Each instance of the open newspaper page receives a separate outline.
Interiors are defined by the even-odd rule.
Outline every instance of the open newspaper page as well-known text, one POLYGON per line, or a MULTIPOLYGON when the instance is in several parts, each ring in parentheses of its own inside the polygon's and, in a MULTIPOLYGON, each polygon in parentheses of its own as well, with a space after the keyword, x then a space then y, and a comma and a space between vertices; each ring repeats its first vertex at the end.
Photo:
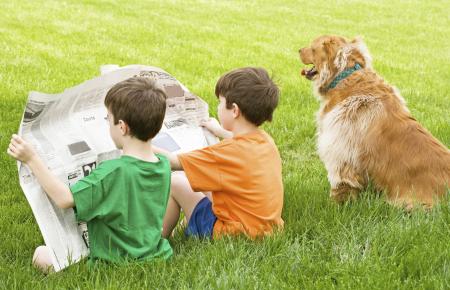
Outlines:
MULTIPOLYGON (((119 157, 122 153, 115 146, 109 135, 109 129, 106 117, 107 113, 103 103, 107 91, 116 83, 137 75, 144 76, 155 79, 160 86, 164 87, 168 96, 166 113, 162 130, 152 141, 155 145, 175 153, 189 151, 215 143, 219 140, 199 126, 199 121, 208 117, 208 106, 204 101, 191 93, 171 75, 159 68, 139 65, 131 65, 114 70, 58 94, 30 93, 20 128, 19 134, 33 145, 53 173, 66 184, 71 185, 89 174, 102 161, 119 157)), ((58 271, 88 255, 89 251, 89 242, 86 224, 76 222, 73 209, 59 209, 47 196, 27 166, 18 162, 20 184, 31 207, 46 244, 51 249, 54 269, 58 271)))

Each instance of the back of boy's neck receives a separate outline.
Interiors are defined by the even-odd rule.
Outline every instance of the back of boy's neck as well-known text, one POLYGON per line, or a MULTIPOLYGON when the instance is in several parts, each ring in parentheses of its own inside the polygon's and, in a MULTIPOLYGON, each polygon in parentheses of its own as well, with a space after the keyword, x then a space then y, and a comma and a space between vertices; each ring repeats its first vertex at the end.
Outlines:
POLYGON ((245 124, 241 124, 232 129, 233 137, 249 134, 256 132, 259 130, 259 127, 253 124, 249 123, 245 124))
POLYGON ((141 141, 137 139, 124 143, 122 150, 124 155, 130 156, 147 162, 156 162, 159 160, 157 156, 153 152, 150 140, 147 142, 141 141))

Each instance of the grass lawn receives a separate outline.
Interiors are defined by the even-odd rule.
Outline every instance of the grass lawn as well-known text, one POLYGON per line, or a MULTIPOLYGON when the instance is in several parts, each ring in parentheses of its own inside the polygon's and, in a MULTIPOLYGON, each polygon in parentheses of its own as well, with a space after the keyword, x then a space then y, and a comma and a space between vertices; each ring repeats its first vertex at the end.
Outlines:
POLYGON ((450 289, 450 210, 447 204, 428 213, 418 211, 408 214, 389 206, 369 190, 355 203, 339 206, 329 200, 326 172, 315 151, 315 113, 319 105, 313 96, 310 83, 299 76, 300 66, 297 50, 321 34, 337 34, 349 37, 362 35, 374 59, 374 68, 390 83, 397 86, 406 100, 413 115, 445 145, 450 146, 450 27, 449 23, 450 1, 129 1, 14 1, 0 1, 0 161, 2 172, 0 176, 0 288, 28 289, 33 288, 148 288, 284 289, 288 288, 309 289, 351 288, 364 289, 450 289), (210 242, 187 240, 178 234, 171 242, 176 253, 171 261, 119 266, 102 266, 90 271, 84 261, 54 275, 44 276, 30 266, 34 247, 44 243, 29 206, 19 186, 15 162, 5 154, 10 135, 17 130, 29 91, 58 92, 98 75, 100 65, 109 63, 153 65, 163 68, 211 105, 211 114, 216 115, 215 83, 219 76, 230 69, 245 66, 263 66, 271 72, 282 89, 281 102, 276 112, 274 121, 264 126, 277 143, 282 156, 285 193, 283 216, 286 226, 283 234, 255 242, 233 238, 210 242))

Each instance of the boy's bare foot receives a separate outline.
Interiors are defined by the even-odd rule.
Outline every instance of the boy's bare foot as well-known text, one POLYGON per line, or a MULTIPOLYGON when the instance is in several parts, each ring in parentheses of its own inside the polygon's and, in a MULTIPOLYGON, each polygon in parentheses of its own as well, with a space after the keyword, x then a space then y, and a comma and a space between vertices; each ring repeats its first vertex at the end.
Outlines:
POLYGON ((53 272, 54 272, 53 265, 51 257, 51 251, 49 247, 45 246, 41 246, 37 247, 34 253, 32 262, 33 266, 37 268, 46 274, 53 272))

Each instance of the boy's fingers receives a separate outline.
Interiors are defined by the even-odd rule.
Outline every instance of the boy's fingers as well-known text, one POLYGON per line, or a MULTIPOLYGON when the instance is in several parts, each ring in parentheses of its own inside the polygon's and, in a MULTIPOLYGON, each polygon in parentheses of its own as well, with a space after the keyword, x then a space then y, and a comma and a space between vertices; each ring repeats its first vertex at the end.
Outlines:
POLYGON ((15 147, 19 146, 19 143, 16 141, 18 140, 12 139, 11 138, 10 145, 16 146, 15 147))
POLYGON ((7 150, 7 154, 15 158, 16 156, 16 155, 9 147, 7 150))
POLYGON ((16 141, 16 142, 20 144, 21 142, 22 144, 23 140, 19 135, 15 134, 13 134, 12 137, 12 139, 16 141))
POLYGON ((10 144, 8 148, 10 150, 13 152, 16 152, 17 150, 16 146, 15 146, 12 144, 10 144))

